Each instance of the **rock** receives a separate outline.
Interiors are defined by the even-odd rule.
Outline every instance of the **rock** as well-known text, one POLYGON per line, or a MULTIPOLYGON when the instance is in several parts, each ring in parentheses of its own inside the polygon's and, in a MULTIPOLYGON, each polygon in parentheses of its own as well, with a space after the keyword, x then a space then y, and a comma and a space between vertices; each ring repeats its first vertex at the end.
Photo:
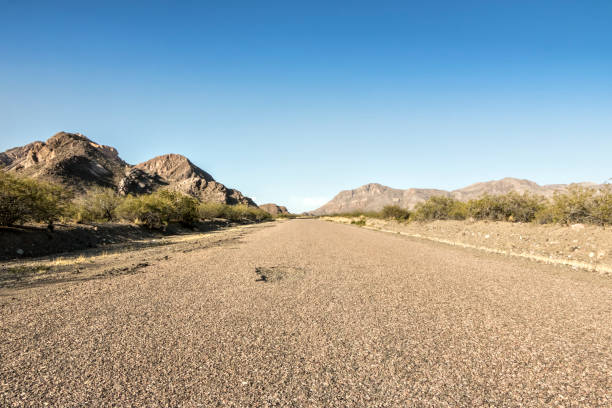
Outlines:
POLYGON ((584 224, 576 223, 578 224, 572 224, 570 228, 575 231, 579 231, 584 230, 585 227, 584 224))

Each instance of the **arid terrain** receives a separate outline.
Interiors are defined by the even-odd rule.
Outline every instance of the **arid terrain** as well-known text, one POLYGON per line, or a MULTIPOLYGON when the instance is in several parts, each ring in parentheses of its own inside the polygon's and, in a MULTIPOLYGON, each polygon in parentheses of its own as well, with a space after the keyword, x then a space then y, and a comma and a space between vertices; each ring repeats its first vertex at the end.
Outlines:
POLYGON ((466 187, 450 191, 436 189, 422 188, 396 189, 376 183, 367 184, 355 189, 341 191, 331 200, 311 213, 317 215, 334 215, 356 211, 380 211, 385 205, 393 205, 412 210, 417 204, 425 202, 432 197, 439 196, 450 197, 462 201, 478 198, 486 194, 493 195, 505 194, 511 192, 533 194, 549 198, 556 192, 565 192, 569 186, 595 187, 596 183, 582 182, 569 184, 562 184, 540 185, 530 180, 507 177, 502 179, 475 183, 466 187))
POLYGON ((319 407, 406 406, 525 406, 578 406, 603 407, 612 405, 612 281, 607 275, 410 237, 319 220, 301 219, 237 227, 215 232, 146 239, 45 259, 15 261, 3 264, 0 294, 0 406, 236 406, 315 406, 319 407))
POLYGON ((403 222, 363 217, 349 217, 329 216, 322 219, 347 224, 359 224, 366 228, 413 237, 510 256, 526 258, 546 263, 563 264, 576 268, 590 270, 603 275, 612 275, 612 232, 610 228, 586 224, 561 225, 557 224, 539 225, 535 223, 514 223, 508 222, 439 220, 430 222, 403 222))

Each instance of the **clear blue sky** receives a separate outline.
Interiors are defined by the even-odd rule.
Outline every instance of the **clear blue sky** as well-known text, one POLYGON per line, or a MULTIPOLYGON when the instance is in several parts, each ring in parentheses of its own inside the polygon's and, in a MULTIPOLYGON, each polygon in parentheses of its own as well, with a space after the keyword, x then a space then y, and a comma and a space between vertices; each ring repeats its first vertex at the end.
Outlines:
POLYGON ((397 188, 426 187, 453 189, 478 181, 514 176, 548 184, 587 180, 601 182, 612 176, 612 1, 373 1, 185 2, 171 1, 113 2, 0 0, 0 150, 47 138, 61 130, 80 132, 100 143, 115 146, 126 161, 136 163, 167 152, 182 153, 223 183, 239 189, 259 202, 286 204, 293 212, 314 209, 340 191, 374 181, 397 188))

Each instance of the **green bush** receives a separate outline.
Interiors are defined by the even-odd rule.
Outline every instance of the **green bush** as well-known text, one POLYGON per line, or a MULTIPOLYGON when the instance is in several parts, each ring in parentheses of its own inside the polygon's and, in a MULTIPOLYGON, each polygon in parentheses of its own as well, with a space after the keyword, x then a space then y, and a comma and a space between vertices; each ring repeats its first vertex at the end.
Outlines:
POLYGON ((380 217, 386 219, 394 219, 400 221, 408 221, 411 215, 411 212, 396 205, 389 205, 384 207, 380 213, 380 217))
POLYGON ((75 204, 74 217, 77 222, 112 221, 117 219, 117 209, 122 203, 124 198, 111 188, 94 187, 83 196, 76 200, 75 204))
POLYGON ((594 197, 593 202, 591 213, 592 221, 597 224, 602 225, 612 225, 612 184, 605 184, 600 190, 598 194, 594 197))
POLYGON ((24 223, 30 221, 47 223, 51 227, 54 222, 65 216, 68 212, 71 195, 63 188, 52 184, 27 178, 23 178, 12 175, 4 171, 0 171, 0 224, 5 226, 24 223))
POLYGON ((200 218, 204 220, 208 219, 209 220, 216 218, 222 218, 225 210, 226 204, 221 203, 209 202, 204 202, 199 204, 198 209, 198 213, 200 218))
POLYGON ((596 190, 579 186, 572 186, 565 192, 554 194, 550 208, 551 215, 554 222, 566 224, 575 223, 589 223, 595 221, 593 214, 595 203, 596 190))
POLYGON ((179 222, 186 225, 192 225, 199 219, 198 212, 198 202, 195 198, 179 192, 165 190, 161 190, 148 195, 134 196, 128 196, 117 209, 117 214, 122 218, 140 225, 144 225, 152 229, 159 229, 164 227, 170 222, 179 222))
POLYGON ((420 221, 443 220, 462 220, 466 218, 467 214, 467 209, 466 204, 450 197, 440 196, 434 196, 422 203, 417 204, 413 213, 413 219, 420 221))
POLYGON ((353 225, 361 226, 365 226, 366 224, 366 219, 364 218, 359 218, 356 220, 352 220, 351 223, 353 225))
POLYGON ((270 214, 263 210, 256 207, 251 207, 242 204, 234 205, 230 205, 226 204, 205 202, 200 204, 198 208, 198 214, 201 219, 223 218, 234 222, 249 221, 261 221, 274 218, 270 214))
POLYGON ((247 220, 252 221, 261 221, 273 218, 270 214, 265 211, 255 207, 251 207, 241 204, 236 205, 226 205, 223 212, 222 217, 227 219, 231 221, 243 221, 247 220))
POLYGON ((184 225, 191 226, 195 224, 199 219, 198 211, 199 201, 193 197, 180 192, 163 190, 159 192, 159 193, 162 198, 168 200, 171 204, 171 208, 170 221, 179 222, 184 225))
POLYGON ((468 201, 467 206, 467 212, 469 216, 479 220, 507 221, 520 222, 530 222, 534 220, 536 216, 544 207, 544 200, 542 197, 525 194, 519 194, 515 192, 511 192, 503 195, 485 195, 479 198, 468 201))
POLYGON ((539 224, 546 224, 555 223, 555 218, 551 207, 548 202, 546 205, 545 205, 535 214, 534 221, 535 222, 539 224))

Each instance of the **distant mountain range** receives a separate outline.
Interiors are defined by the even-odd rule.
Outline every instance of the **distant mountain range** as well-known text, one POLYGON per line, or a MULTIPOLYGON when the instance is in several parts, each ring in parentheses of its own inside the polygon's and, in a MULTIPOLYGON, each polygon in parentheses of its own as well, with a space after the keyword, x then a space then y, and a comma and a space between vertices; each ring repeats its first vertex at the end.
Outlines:
MULTIPOLYGON (((321 207, 313 211, 312 214, 321 215, 344 213, 356 211, 378 211, 387 205, 396 205, 404 208, 411 209, 419 203, 425 201, 433 196, 443 196, 452 197, 462 201, 480 197, 485 194, 497 195, 514 191, 520 193, 530 193, 550 197, 557 191, 565 191, 569 185, 562 184, 546 185, 542 186, 530 180, 512 178, 508 177, 503 179, 476 183, 463 188, 451 191, 432 189, 423 189, 413 188, 404 190, 396 189, 375 183, 366 184, 356 189, 341 191, 330 201, 321 207)), ((574 183, 579 185, 590 186, 596 186, 596 183, 574 183)))
POLYGON ((205 201, 256 206, 255 202, 237 190, 229 188, 218 182, 210 175, 189 161, 186 157, 176 154, 165 154, 136 165, 130 165, 120 158, 115 148, 99 144, 78 133, 59 132, 45 142, 38 141, 0 153, 0 167, 16 174, 58 183, 77 193, 83 193, 95 186, 112 188, 123 194, 136 194, 149 193, 161 188, 166 188, 180 191, 205 201))

